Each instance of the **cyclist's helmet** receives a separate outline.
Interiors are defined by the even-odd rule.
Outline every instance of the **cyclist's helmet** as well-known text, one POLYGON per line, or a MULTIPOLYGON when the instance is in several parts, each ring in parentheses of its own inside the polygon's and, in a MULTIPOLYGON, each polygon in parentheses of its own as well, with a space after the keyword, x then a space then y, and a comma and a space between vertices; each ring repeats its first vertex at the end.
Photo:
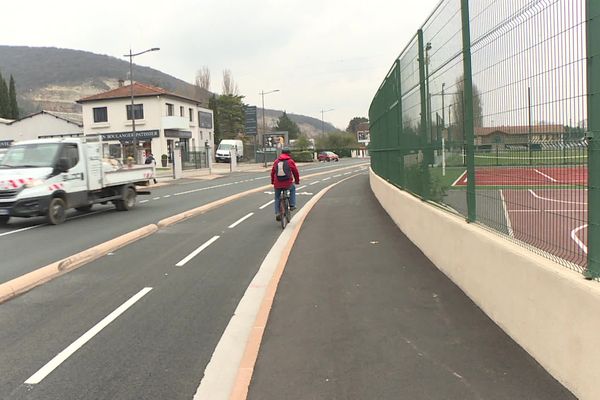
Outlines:
POLYGON ((289 148, 287 147, 283 147, 281 153, 284 154, 290 154, 291 152, 289 148))

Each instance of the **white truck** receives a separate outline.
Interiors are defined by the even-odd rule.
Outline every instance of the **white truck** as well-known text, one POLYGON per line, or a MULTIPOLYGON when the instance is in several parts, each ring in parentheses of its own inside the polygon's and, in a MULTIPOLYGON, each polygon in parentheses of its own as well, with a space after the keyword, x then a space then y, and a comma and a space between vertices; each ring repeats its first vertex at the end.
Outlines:
POLYGON ((230 162, 231 158, 232 151, 237 151, 237 161, 240 161, 243 157, 244 153, 243 142, 242 140, 222 139, 220 142, 216 151, 215 158, 217 162, 223 161, 224 162, 230 162))
POLYGON ((112 202, 120 212, 134 207, 137 194, 149 194, 149 191, 138 191, 135 186, 146 186, 155 176, 155 167, 151 165, 122 166, 114 160, 104 160, 102 156, 102 143, 97 141, 92 142, 82 138, 40 139, 15 143, 10 147, 0 163, 0 224, 6 224, 10 217, 23 217, 46 216, 50 224, 59 224, 65 221, 67 209, 74 208, 80 211, 89 211, 94 204, 112 202))

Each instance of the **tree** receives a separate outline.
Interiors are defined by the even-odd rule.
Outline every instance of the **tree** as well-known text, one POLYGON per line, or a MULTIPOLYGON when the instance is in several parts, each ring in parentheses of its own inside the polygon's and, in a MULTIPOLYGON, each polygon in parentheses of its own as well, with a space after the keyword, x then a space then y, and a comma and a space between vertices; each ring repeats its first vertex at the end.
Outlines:
POLYGON ((203 66, 200 70, 198 70, 196 74, 195 85, 199 87, 208 91, 210 91, 210 88, 211 76, 209 68, 207 66, 203 66))
POLYGON ((280 131, 288 131, 288 139, 297 139, 300 133, 300 129, 297 124, 288 117, 285 110, 278 120, 275 130, 280 131))
POLYGON ((355 117, 350 120, 350 121, 347 128, 346 127, 346 132, 356 134, 358 129, 358 127, 361 122, 368 122, 368 118, 362 117, 355 117))
POLYGON ((0 118, 10 118, 10 100, 9 95, 8 88, 4 79, 0 73, 0 118))
POLYGON ((335 150, 357 148, 359 147, 355 134, 350 133, 341 131, 327 133, 318 137, 316 141, 316 145, 318 149, 337 149, 335 150))
POLYGON ((235 83, 231 74, 231 70, 226 69, 222 71, 224 72, 223 73, 222 94, 225 95, 237 96, 239 92, 237 84, 235 83))
POLYGON ((19 117, 19 110, 17 101, 16 92, 15 82, 13 77, 11 74, 10 78, 9 91, 9 114, 10 114, 9 118, 12 119, 18 119, 19 117))
POLYGON ((214 134, 214 142, 219 143, 221 139, 221 134, 219 120, 219 110, 217 97, 214 93, 209 100, 209 107, 213 112, 213 120, 214 126, 213 124, 214 134))
POLYGON ((239 133, 243 132, 245 120, 244 106, 242 100, 244 96, 234 95, 222 95, 217 98, 218 120, 218 127, 220 139, 232 139, 237 137, 239 133))
MULTIPOLYGON (((459 77, 456 82, 456 92, 453 96, 452 111, 452 123, 450 140, 455 141, 464 141, 464 100, 463 102, 464 94, 464 81, 462 77, 459 77)), ((483 113, 480 93, 477 87, 473 84, 472 88, 473 96, 473 123, 474 127, 479 127, 483 126, 483 113)))
POLYGON ((300 134, 294 145, 296 149, 304 150, 307 149, 311 148, 312 144, 307 136, 303 134, 300 134))

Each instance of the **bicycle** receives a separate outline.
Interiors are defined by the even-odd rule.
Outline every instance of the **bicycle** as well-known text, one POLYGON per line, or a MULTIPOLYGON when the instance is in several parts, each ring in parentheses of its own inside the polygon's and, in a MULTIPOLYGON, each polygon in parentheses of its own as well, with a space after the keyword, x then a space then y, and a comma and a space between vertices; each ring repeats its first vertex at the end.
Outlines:
POLYGON ((289 203, 290 195, 290 188, 282 190, 280 196, 279 209, 279 213, 282 229, 284 229, 289 222, 291 218, 291 212, 289 203))

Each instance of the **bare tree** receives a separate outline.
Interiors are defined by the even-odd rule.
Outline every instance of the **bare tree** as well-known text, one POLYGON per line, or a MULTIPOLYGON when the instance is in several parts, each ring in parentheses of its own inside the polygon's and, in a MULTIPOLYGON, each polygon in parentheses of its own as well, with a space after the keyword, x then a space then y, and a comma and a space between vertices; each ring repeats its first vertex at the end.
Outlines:
POLYGON ((196 76, 195 82, 196 86, 197 86, 210 92, 210 88, 211 76, 209 68, 207 66, 203 66, 200 70, 197 71, 196 76))
POLYGON ((234 81, 231 74, 231 70, 226 69, 224 70, 223 71, 223 75, 222 94, 225 95, 230 95, 237 96, 238 94, 238 87, 236 83, 234 81))

